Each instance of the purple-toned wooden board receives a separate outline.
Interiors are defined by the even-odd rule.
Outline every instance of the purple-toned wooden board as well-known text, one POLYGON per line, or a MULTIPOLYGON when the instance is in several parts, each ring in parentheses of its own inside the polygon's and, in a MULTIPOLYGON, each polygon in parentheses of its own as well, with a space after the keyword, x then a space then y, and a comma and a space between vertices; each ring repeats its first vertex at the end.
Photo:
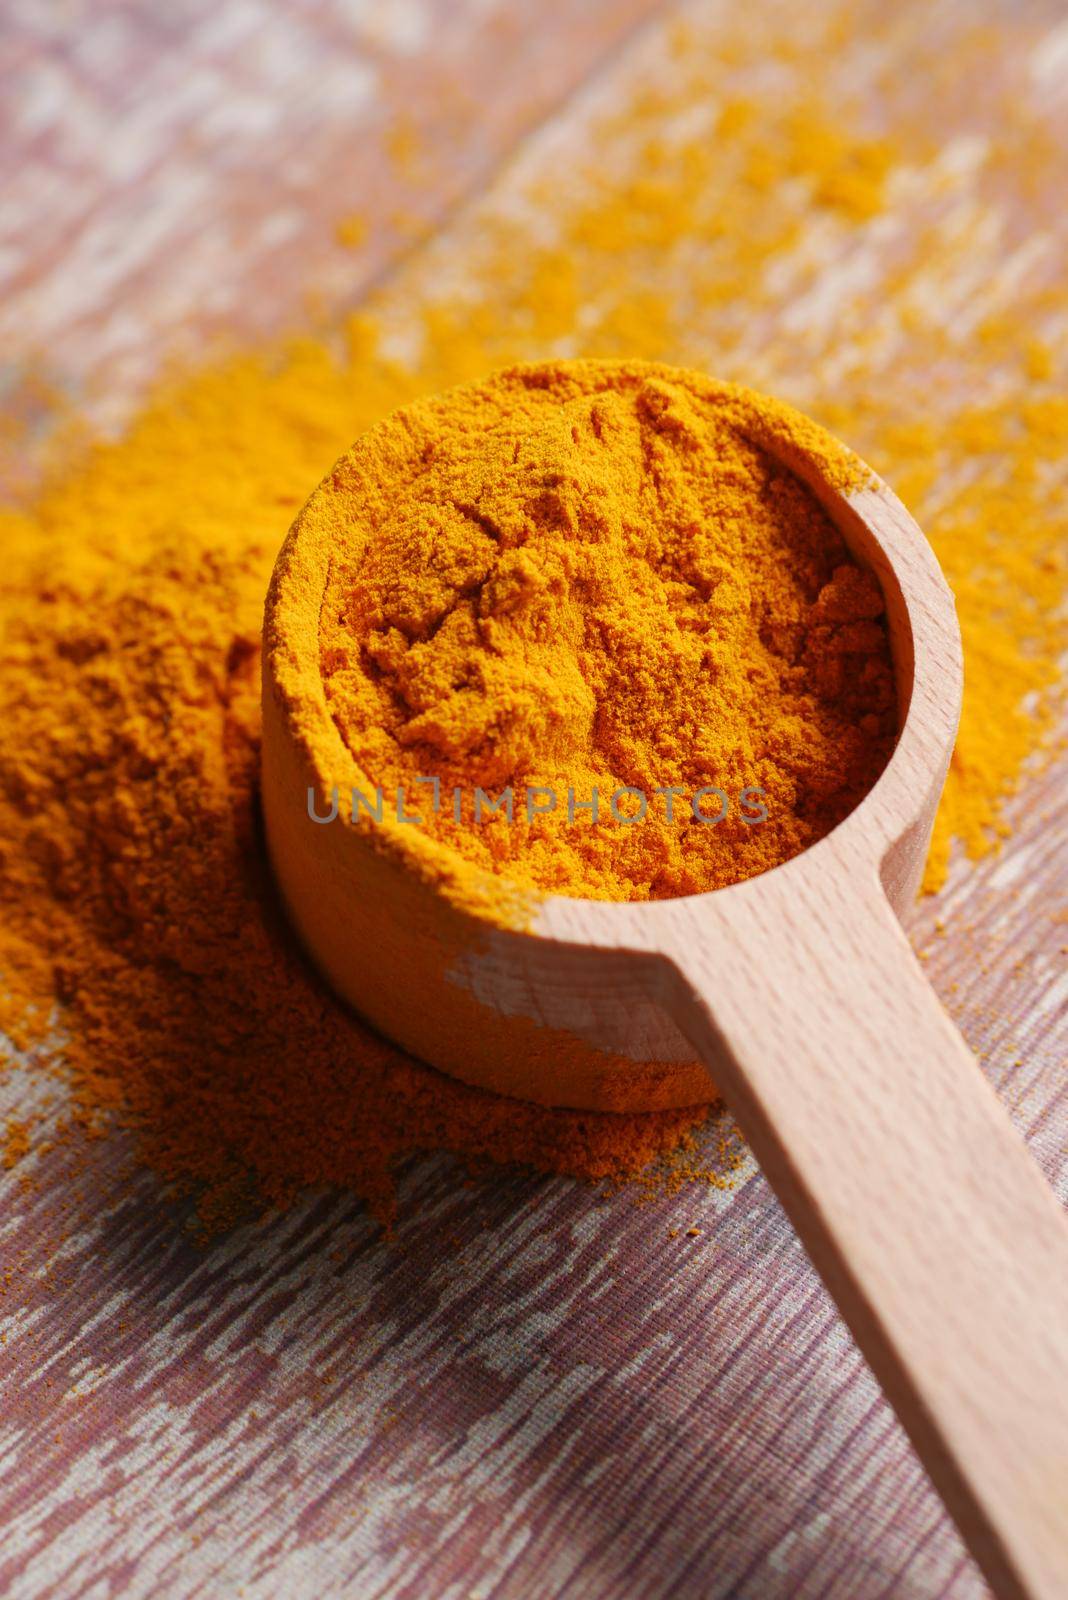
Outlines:
POLYGON ((617 0, 611 5, 559 0, 518 7, 499 0, 310 0, 274 5, 265 0, 138 0, 120 5, 40 6, 33 0, 8 0, 0 33, 0 242, 0 335, 9 351, 35 350, 66 387, 92 380, 91 399, 123 397, 159 369, 161 355, 201 350, 215 336, 231 341, 304 322, 310 292, 319 303, 356 298, 417 235, 488 178, 517 139, 543 119, 663 0, 617 0), (337 244, 336 223, 349 214, 365 218, 368 238, 357 259, 337 244))
MULTIPOLYGON (((690 1600, 972 1600, 986 1591, 761 1177, 749 1171, 733 1193, 695 1188, 649 1205, 506 1172, 471 1186, 448 1157, 422 1160, 405 1174, 397 1243, 388 1248, 351 1198, 314 1196, 287 1215, 197 1249, 118 1138, 105 1141, 7 1174, 0 1228, 0 1593, 24 1600, 223 1596, 413 1600, 627 1600, 670 1596, 690 1600)), ((0 63, 6 88, 5 286, 0 321, 14 355, 39 347, 64 383, 126 396, 185 332, 246 334, 298 318, 306 284, 350 299, 402 249, 380 138, 404 104, 440 153, 432 185, 416 185, 403 209, 442 208, 481 186, 507 146, 557 105, 649 6, 547 0, 535 9, 411 0, 387 6, 205 4, 50 12, 26 1, 9 5, 0 63), (374 245, 356 280, 333 240, 333 221, 346 209, 368 213, 374 245), (488 98, 475 121, 441 109, 458 60, 488 98)), ((1061 1195, 1067 1194, 1065 1061, 1068 1051, 1067 927, 1050 914, 1065 897, 1063 762, 1030 787, 1015 809, 1019 829, 999 859, 956 872, 940 900, 916 908, 912 932, 930 951, 928 969, 1061 1195)), ((5 1112, 37 1092, 33 1075, 13 1071, 3 1089, 5 1112)))

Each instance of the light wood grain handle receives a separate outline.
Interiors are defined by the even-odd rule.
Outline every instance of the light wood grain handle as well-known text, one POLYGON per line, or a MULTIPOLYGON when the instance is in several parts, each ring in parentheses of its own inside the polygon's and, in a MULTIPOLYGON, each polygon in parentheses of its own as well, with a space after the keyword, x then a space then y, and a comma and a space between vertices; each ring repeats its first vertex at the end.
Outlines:
POLYGON ((744 928, 680 921, 669 954, 681 979, 671 1003, 677 1021, 708 1062, 761 1164, 988 1580, 1002 1600, 1066 1600, 1068 1587, 1068 1229, 1061 1208, 931 989, 875 879, 830 896, 818 885, 780 890, 775 874, 767 876, 744 928))

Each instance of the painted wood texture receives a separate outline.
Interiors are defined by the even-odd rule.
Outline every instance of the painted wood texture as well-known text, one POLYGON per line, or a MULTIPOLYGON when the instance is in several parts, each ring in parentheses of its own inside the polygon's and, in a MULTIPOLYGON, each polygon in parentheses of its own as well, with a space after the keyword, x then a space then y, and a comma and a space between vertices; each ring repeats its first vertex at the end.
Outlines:
MULTIPOLYGON (((347 1196, 314 1196, 290 1214, 197 1249, 117 1137, 4 1173, 0 1316, 0 1592, 24 1600, 117 1596, 384 1597, 755 1600, 974 1600, 986 1590, 765 1182, 750 1170, 732 1192, 693 1189, 646 1204, 507 1172, 472 1185, 446 1156, 418 1162, 405 1174, 397 1242, 390 1248, 347 1196)), ((295 320, 309 281, 334 300, 356 296, 329 231, 340 211, 365 209, 381 232, 371 273, 383 276, 408 244, 376 141, 399 106, 419 118, 457 59, 490 108, 441 139, 435 198, 410 201, 443 209, 482 185, 508 145, 549 112, 559 140, 580 138, 583 109, 562 103, 598 60, 610 96, 621 33, 653 7, 547 2, 534 9, 410 0, 386 8, 183 4, 51 13, 28 3, 8 6, 3 52, 6 109, 2 323, 9 360, 33 354, 102 401, 133 390, 174 342, 295 320)), ((1000 857, 953 873, 948 889, 908 918, 929 973, 1052 1184, 1068 1198, 1068 1034, 1063 813, 1064 761, 1030 784, 1013 808, 1016 831, 1000 857)), ((3 1083, 4 1113, 41 1091, 16 1063, 3 1083)), ((1053 56, 1065 50, 1062 13, 1044 7, 1053 56)))

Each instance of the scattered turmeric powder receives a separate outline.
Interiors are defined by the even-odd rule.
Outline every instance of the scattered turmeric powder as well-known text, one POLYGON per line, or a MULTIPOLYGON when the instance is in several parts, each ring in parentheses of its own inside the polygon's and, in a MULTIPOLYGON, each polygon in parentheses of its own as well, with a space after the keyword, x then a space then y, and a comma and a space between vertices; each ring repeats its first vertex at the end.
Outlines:
MULTIPOLYGON (((493 1100, 405 1059, 343 1014, 294 952, 264 879, 257 807, 259 709, 256 671, 262 598, 281 536, 326 463, 394 407, 521 358, 627 354, 709 368, 790 397, 856 446, 901 493, 929 534, 957 595, 969 668, 961 738, 940 816, 932 883, 944 875, 952 838, 978 856, 998 839, 1001 803, 1042 736, 1065 642, 1065 453, 1062 150, 1020 77, 990 74, 990 30, 954 25, 953 48, 931 57, 926 19, 833 7, 788 30, 776 8, 712 9, 645 41, 612 110, 588 109, 569 146, 591 154, 565 185, 551 150, 405 270, 331 337, 306 338, 213 364, 153 394, 114 443, 64 442, 43 483, 3 524, 0 696, 0 1006, 4 1026, 37 1051, 26 1071, 59 1070, 69 1083, 74 1118, 95 1130, 116 1117, 136 1130, 143 1155, 169 1183, 202 1189, 202 1217, 216 1226, 248 1203, 283 1203, 307 1185, 344 1183, 388 1209, 393 1166, 414 1150, 446 1145, 468 1156, 615 1179, 691 1138, 701 1111, 628 1117, 556 1112, 493 1100), (910 35, 886 59, 923 59, 925 99, 899 70, 881 80, 873 37, 882 26, 910 35)), ((35 427, 53 408, 53 395, 33 393, 23 409, 35 427)), ((24 441, 0 436, 24 485, 24 441)), ((1029 59, 1026 32, 1046 25, 1020 18, 1015 59, 1029 59)))
POLYGON ((30 1130, 25 1120, 9 1117, 7 1121, 6 1135, 3 1142, 0 1164, 8 1170, 14 1167, 28 1154, 30 1147, 30 1130))

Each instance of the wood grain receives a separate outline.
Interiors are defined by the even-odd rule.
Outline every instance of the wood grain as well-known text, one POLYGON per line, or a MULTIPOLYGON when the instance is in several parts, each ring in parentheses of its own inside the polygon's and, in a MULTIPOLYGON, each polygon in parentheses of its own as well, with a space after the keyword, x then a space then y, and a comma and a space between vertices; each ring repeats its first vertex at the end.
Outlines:
POLYGON ((88 5, 79 17, 26 0, 6 8, 8 24, 0 40, 0 72, 13 91, 0 100, 0 333, 11 359, 29 354, 98 421, 115 422, 166 360, 302 324, 317 307, 353 302, 465 195, 482 187, 515 143, 552 112, 633 26, 658 8, 656 0, 622 0, 612 7, 551 0, 534 14, 507 4, 409 0, 393 5, 322 3, 267 6, 260 0, 184 0, 162 9, 146 0, 118 7, 88 5), (366 241, 357 254, 339 244, 335 225, 350 214, 366 224, 366 241))
MULTIPOLYGON (((0 1336, 0 1591, 19 1600, 311 1596, 726 1600, 973 1600, 987 1592, 766 1183, 751 1171, 733 1193, 691 1190, 644 1205, 510 1172, 470 1186, 446 1156, 415 1163, 403 1178, 397 1247, 388 1247, 345 1195, 313 1196, 289 1215, 197 1249, 118 1137, 79 1152, 36 1156, 2 1175, 0 1336)), ((359 116, 335 104, 312 131, 282 114, 293 85, 257 67, 239 38, 271 33, 265 11, 225 6, 49 11, 28 2, 5 9, 5 160, 24 174, 18 207, 3 204, 6 361, 39 350, 66 389, 99 388, 100 415, 118 416, 168 345, 296 316, 308 277, 325 276, 331 304, 358 295, 327 228, 339 211, 392 207, 367 171, 359 128, 386 126, 433 76, 435 47, 462 53, 486 6, 398 4, 397 41, 364 53, 353 20, 377 8, 276 7, 313 70, 329 54, 336 91, 381 47, 386 63, 359 116), (246 135, 212 133, 177 69, 183 54, 240 88, 246 135), (293 239, 271 245, 277 163, 307 144, 334 174, 329 204, 308 172, 292 181, 293 239), (122 218, 137 242, 128 275, 92 283, 83 270, 95 223, 122 218), (205 191, 182 187, 183 162, 201 141, 205 191), (161 174, 169 226, 141 235, 161 174)), ((908 917, 927 970, 1050 1181, 1068 1200, 1068 986, 1065 981, 1064 761, 1033 781, 1011 811, 1016 831, 998 858, 955 868, 945 892, 908 917)), ((642 9, 595 4, 512 13, 512 51, 484 51, 478 86, 514 134, 529 126, 528 61, 537 51, 554 96, 618 39, 617 19, 642 9)), ((998 31, 1000 71, 1024 70, 1043 32, 1045 61, 1063 60, 1063 8, 946 5, 937 14, 939 59, 973 20, 998 31)), ((967 78, 927 105, 914 40, 934 25, 929 10, 904 7, 881 67, 906 86, 948 150, 961 127, 961 104, 982 123, 989 83, 967 78)), ((443 154, 440 176, 455 197, 480 184, 504 147, 476 124, 443 154)), ((2 1087, 5 1113, 40 1099, 41 1078, 14 1062, 2 1087)), ((996 230, 976 237, 968 271, 992 280, 1005 247, 996 230)), ((554 114, 556 136, 582 148, 582 107, 554 114)), ((600 90, 609 101, 628 71, 626 60, 608 65, 600 90)), ((1063 118, 1063 73, 1040 85, 1063 118)), ((393 241, 375 270, 385 275, 407 241, 393 241)), ((1003 174, 1009 192, 1022 178, 1010 149, 1003 174)), ((1061 211, 1050 200, 1044 228, 1055 239, 1061 211)), ((507 175, 487 203, 508 204, 507 175)))

